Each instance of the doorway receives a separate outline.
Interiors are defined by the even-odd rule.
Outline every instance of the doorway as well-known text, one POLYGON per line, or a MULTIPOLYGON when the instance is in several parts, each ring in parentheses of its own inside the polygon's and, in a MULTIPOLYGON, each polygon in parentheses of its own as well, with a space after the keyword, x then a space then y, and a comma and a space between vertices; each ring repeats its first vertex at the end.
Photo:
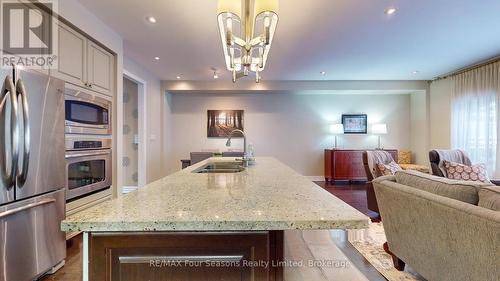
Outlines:
POLYGON ((122 149, 121 169, 122 193, 124 194, 135 190, 146 184, 146 164, 145 121, 145 95, 146 83, 138 77, 124 70, 123 85, 123 101, 122 105, 123 119, 123 126, 121 139, 122 149))

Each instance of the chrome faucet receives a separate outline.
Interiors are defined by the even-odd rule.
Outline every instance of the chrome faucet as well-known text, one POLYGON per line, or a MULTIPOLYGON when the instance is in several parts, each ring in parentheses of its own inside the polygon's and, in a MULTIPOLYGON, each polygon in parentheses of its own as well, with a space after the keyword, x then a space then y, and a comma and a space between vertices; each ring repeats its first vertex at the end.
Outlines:
POLYGON ((248 166, 248 165, 251 160, 249 156, 248 157, 247 146, 247 142, 245 133, 242 130, 236 129, 232 131, 231 131, 229 135, 229 137, 226 143, 226 146, 229 147, 231 146, 231 140, 234 133, 239 133, 243 136, 244 142, 244 153, 242 159, 243 164, 245 167, 248 166))

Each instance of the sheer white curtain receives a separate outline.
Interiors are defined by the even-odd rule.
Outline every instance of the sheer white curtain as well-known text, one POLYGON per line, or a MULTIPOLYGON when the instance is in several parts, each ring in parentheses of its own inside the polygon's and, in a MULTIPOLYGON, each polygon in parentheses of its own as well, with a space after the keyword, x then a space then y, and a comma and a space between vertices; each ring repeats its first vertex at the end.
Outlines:
POLYGON ((452 146, 466 151, 470 157, 473 163, 485 163, 488 168, 489 176, 500 176, 500 172, 497 167, 498 155, 500 151, 498 147, 499 119, 500 75, 500 61, 457 75, 453 77, 452 108, 452 146))

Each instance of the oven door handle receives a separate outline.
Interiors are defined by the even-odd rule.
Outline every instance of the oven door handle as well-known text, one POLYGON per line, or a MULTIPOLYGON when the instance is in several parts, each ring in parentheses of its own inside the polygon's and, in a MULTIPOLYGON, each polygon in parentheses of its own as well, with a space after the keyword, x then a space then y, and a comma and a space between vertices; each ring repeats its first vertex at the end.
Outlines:
POLYGON ((68 154, 64 157, 67 159, 72 158, 84 157, 89 156, 91 156, 107 155, 111 154, 111 151, 101 151, 97 152, 90 152, 80 153, 68 154))

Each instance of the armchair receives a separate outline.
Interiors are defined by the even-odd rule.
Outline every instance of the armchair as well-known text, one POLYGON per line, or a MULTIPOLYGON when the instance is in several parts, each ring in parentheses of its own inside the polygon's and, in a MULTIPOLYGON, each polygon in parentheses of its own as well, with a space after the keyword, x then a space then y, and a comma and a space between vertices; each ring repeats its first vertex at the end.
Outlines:
MULTIPOLYGON (((471 165, 471 161, 466 152, 461 150, 456 149, 454 150, 431 150, 429 153, 429 158, 433 175, 441 177, 446 177, 441 167, 440 166, 441 160, 446 160, 456 162, 467 165, 471 165), (461 157, 454 157, 454 159, 441 159, 440 154, 451 155, 461 155, 461 157)), ((491 182, 496 185, 500 185, 500 179, 490 179, 491 182)))
POLYGON ((363 151, 363 163, 367 177, 368 181, 366 187, 367 205, 368 209, 379 214, 379 210, 372 182, 377 176, 375 171, 376 163, 382 163, 387 164, 394 160, 391 155, 387 152, 382 150, 377 150, 373 151, 363 151))

